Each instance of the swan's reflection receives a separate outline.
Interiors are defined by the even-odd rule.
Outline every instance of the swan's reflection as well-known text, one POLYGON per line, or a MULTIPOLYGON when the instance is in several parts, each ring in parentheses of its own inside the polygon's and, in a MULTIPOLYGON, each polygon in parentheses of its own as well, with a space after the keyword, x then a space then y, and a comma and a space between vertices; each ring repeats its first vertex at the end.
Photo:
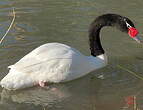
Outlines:
POLYGON ((65 110, 69 109, 70 108, 71 110, 78 109, 87 109, 92 106, 91 101, 91 99, 93 91, 92 86, 95 86, 97 91, 98 91, 99 87, 100 87, 100 83, 98 83, 98 80, 91 81, 91 77, 90 75, 83 78, 62 84, 56 84, 52 85, 48 88, 35 87, 21 90, 17 91, 10 91, 3 89, 1 93, 1 105, 4 105, 7 109, 8 105, 9 107, 14 106, 19 108, 19 106, 21 110, 25 110, 23 108, 23 106, 31 109, 32 106, 35 108, 31 110, 37 110, 37 106, 49 108, 54 108, 54 109, 59 107, 65 110), (29 104, 31 105, 29 108, 29 104), (95 83, 92 82, 96 81, 95 82, 95 83))
POLYGON ((25 89, 17 91, 9 91, 5 89, 2 90, 1 95, 1 102, 3 103, 7 100, 11 100, 12 102, 23 103, 30 103, 36 105, 49 106, 53 104, 51 103, 57 103, 57 101, 59 102, 69 97, 70 97, 70 93, 69 93, 67 88, 65 87, 67 86, 62 85, 58 84, 60 85, 53 85, 49 87, 45 88, 36 87, 27 89, 25 89))
MULTIPOLYGON (((92 110, 95 108, 98 110, 103 110, 120 109, 122 110, 125 105, 125 98, 132 95, 136 95, 139 106, 141 109, 142 101, 142 83, 137 80, 133 78, 121 78, 122 80, 116 79, 120 76, 117 75, 121 73, 120 72, 119 70, 118 73, 111 77, 109 74, 108 72, 111 71, 113 72, 114 68, 108 69, 107 73, 107 67, 105 70, 99 71, 99 73, 103 72, 103 74, 105 77, 105 79, 97 79, 97 77, 92 77, 95 75, 90 75, 85 77, 81 79, 75 80, 73 82, 69 82, 64 84, 56 84, 52 85, 48 88, 43 88, 37 87, 16 91, 10 91, 3 89, 1 93, 1 104, 0 106, 5 106, 7 110, 7 108, 11 108, 12 106, 16 107, 21 110, 25 110, 25 106, 28 110, 38 110, 44 107, 44 108, 49 109, 49 108, 53 110, 58 109, 66 110, 70 109, 71 110, 92 110), (106 74, 107 76, 104 75, 106 74)), ((122 73, 125 74, 127 73, 122 73)))

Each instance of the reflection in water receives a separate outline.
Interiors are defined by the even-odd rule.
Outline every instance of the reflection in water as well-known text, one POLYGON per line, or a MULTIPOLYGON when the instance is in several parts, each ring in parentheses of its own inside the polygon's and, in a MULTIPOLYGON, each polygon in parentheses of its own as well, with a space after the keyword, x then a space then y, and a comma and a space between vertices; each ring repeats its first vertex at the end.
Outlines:
MULTIPOLYGON (((120 79, 116 80, 117 77, 118 79, 118 75, 113 76, 109 78, 109 76, 108 76, 104 79, 97 79, 94 75, 96 74, 92 74, 83 78, 64 84, 56 84, 52 85, 48 88, 43 88, 37 87, 15 91, 10 91, 3 89, 1 93, 1 104, 6 107, 14 105, 18 108, 22 108, 24 106, 29 108, 30 109, 32 107, 37 110, 40 108, 41 109, 49 109, 47 108, 53 109, 57 109, 66 110, 70 108, 70 110, 80 110, 78 109, 87 110, 95 110, 93 109, 102 110, 108 110, 117 109, 117 108, 121 110, 130 110, 126 104, 126 100, 125 99, 130 96, 136 96, 137 98, 138 106, 139 108, 143 108, 142 104, 143 96, 142 82, 138 82, 137 80, 131 78, 131 79, 128 78, 121 81, 120 79), (30 105, 31 107, 29 107, 29 103, 30 105), (112 79, 112 84, 111 82, 112 79)), ((107 70, 107 68, 103 70, 107 75, 109 71, 114 71, 112 67, 112 70, 107 70)), ((101 70, 97 71, 100 75, 101 71, 101 70)), ((125 73, 123 72, 123 74, 127 74, 125 73)))
MULTIPOLYGON (((91 109, 93 106, 91 98, 93 93, 95 94, 93 90, 93 89, 90 88, 92 87, 91 82, 94 84, 96 84, 92 82, 96 82, 96 83, 97 84, 92 86, 96 86, 96 91, 98 91, 98 87, 100 87, 100 81, 98 79, 93 81, 93 77, 92 79, 90 75, 87 77, 85 77, 75 81, 64 84, 56 84, 52 85, 48 88, 43 88, 37 87, 26 89, 15 91, 10 91, 3 89, 1 93, 1 103, 0 107, 2 105, 5 107, 15 105, 17 109, 18 106, 19 108, 19 104, 23 105, 29 108, 28 105, 29 104, 33 107, 35 108, 35 106, 47 108, 58 108, 66 110, 70 108, 70 110, 82 109, 83 110, 91 109), (97 82, 99 81, 99 83, 97 82)), ((93 97, 92 99, 94 99, 93 97)))
POLYGON ((71 96, 70 95, 67 89, 63 86, 53 86, 48 88, 49 87, 42 89, 44 88, 40 88, 34 87, 36 88, 31 88, 23 90, 15 91, 10 91, 3 89, 1 93, 1 103, 7 103, 5 102, 6 100, 18 103, 27 103, 34 104, 36 106, 38 105, 51 107, 57 103, 58 103, 67 98, 71 96))

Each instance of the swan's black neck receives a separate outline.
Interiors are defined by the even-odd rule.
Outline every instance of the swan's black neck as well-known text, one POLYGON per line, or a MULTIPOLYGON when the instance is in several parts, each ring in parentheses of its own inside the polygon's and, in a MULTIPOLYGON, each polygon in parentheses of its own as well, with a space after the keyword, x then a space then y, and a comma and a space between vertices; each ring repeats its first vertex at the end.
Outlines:
MULTIPOLYGON (((129 21, 127 22, 131 22, 130 21, 128 18, 120 16, 121 15, 111 14, 107 14, 100 16, 95 19, 91 25, 89 32, 89 39, 91 54, 93 56, 97 56, 105 53, 103 48, 102 47, 100 40, 100 32, 101 28, 103 28, 105 26, 114 26, 116 27, 123 32, 127 32, 128 30, 124 21, 125 19, 129 21)), ((135 26, 131 23, 129 24, 132 24, 132 26, 135 26)))

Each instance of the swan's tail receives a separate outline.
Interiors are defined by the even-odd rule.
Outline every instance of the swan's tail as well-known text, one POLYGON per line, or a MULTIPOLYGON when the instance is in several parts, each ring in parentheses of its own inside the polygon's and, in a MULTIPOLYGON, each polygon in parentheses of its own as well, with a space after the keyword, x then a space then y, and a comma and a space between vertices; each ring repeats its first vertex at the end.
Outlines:
POLYGON ((31 79, 30 75, 29 75, 25 73, 21 73, 19 72, 14 68, 12 66, 8 74, 1 80, 0 85, 5 88, 9 90, 14 90, 24 88, 26 87, 30 87, 34 85, 36 83, 31 79))

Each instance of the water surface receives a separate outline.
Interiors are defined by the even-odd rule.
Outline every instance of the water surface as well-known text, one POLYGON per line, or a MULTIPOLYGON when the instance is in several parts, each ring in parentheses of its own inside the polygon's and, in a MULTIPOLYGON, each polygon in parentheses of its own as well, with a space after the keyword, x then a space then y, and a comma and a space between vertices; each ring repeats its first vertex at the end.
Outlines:
MULTIPOLYGON (((4 1, 0 0, 0 36, 2 37, 7 29, 12 19, 12 7, 15 7, 16 15, 15 22, 9 33, 1 46, 0 51, 0 80, 6 75, 8 71, 7 66, 15 63, 26 54, 35 48, 45 43, 53 42, 57 42, 64 43, 75 48, 76 48, 86 55, 89 55, 88 36, 88 28, 90 23, 98 16, 105 13, 115 13, 123 15, 128 17, 133 20, 142 36, 143 18, 142 11, 143 1, 141 0, 136 1, 134 0, 127 1, 123 0, 118 1, 112 0, 59 0, 6 0, 4 1)), ((136 96, 139 109, 143 109, 143 91, 142 87, 143 81, 135 77, 126 71, 119 68, 118 65, 121 65, 126 68, 130 70, 138 73, 143 74, 143 46, 138 44, 134 41, 128 37, 128 35, 117 30, 113 28, 104 28, 102 31, 102 43, 108 55, 109 65, 104 68, 97 71, 93 72, 88 75, 84 77, 67 83, 61 84, 56 84, 49 87, 51 88, 45 88, 35 87, 17 91, 8 91, 4 89, 0 88, 1 96, 0 110, 25 110, 25 108, 28 110, 129 110, 132 108, 128 108, 125 101, 126 98, 132 96, 136 96)))

